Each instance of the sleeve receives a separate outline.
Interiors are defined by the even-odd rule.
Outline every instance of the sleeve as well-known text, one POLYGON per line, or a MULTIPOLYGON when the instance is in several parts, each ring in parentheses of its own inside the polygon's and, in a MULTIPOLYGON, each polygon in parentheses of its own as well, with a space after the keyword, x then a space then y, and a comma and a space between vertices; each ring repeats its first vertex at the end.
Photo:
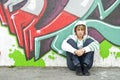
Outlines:
POLYGON ((74 51, 78 49, 73 48, 69 43, 67 43, 68 38, 67 40, 66 38, 66 40, 64 40, 61 46, 61 48, 65 51, 67 51, 74 54, 74 51))
POLYGON ((94 41, 92 42, 88 45, 89 46, 84 47, 86 53, 91 51, 95 51, 99 50, 99 42, 93 38, 90 38, 94 41))

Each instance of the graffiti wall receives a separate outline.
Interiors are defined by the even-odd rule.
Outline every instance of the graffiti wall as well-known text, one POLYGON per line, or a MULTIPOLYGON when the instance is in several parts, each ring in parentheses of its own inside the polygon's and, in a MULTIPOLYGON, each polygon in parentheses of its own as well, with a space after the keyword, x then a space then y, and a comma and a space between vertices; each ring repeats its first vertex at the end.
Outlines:
POLYGON ((0 66, 38 66, 42 67, 49 66, 66 66, 66 56, 65 52, 61 49, 61 44, 66 37, 71 34, 72 34, 72 30, 76 22, 80 20, 84 20, 88 27, 88 34, 96 39, 100 44, 100 51, 96 52, 95 51, 94 62, 94 66, 109 67, 120 67, 120 36, 119 38, 120 30, 120 0, 0 0, 0 66))

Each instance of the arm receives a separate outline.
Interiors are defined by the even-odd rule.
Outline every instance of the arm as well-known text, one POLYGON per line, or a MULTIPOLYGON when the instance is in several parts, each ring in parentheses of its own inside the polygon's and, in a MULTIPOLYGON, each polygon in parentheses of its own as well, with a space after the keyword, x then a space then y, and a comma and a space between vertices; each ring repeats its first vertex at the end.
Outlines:
POLYGON ((76 54, 74 53, 77 49, 72 46, 67 42, 69 40, 67 39, 63 41, 61 48, 65 51, 67 51, 71 53, 76 54))
POLYGON ((92 42, 86 46, 82 48, 85 50, 85 53, 92 51, 95 51, 99 50, 99 42, 93 38, 91 36, 90 38, 94 41, 92 42))
POLYGON ((91 42, 86 46, 80 49, 75 51, 75 53, 77 56, 81 56, 85 53, 92 51, 96 51, 99 50, 99 44, 95 39, 91 39, 92 42, 91 42))

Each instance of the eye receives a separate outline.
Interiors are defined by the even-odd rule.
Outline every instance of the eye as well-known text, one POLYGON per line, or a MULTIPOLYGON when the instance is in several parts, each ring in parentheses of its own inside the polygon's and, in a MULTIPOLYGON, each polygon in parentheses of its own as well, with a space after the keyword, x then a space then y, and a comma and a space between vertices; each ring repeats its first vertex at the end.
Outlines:
POLYGON ((83 27, 81 30, 82 31, 84 31, 83 27))
POLYGON ((79 31, 82 30, 78 28, 77 30, 79 31))

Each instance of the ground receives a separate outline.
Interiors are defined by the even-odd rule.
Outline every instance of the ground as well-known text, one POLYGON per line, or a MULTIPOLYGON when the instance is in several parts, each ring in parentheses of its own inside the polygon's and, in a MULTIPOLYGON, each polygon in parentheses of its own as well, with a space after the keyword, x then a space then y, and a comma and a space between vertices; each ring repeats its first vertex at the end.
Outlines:
POLYGON ((7 67, 0 67, 0 80, 120 80, 120 68, 103 68, 93 67, 90 71, 91 75, 89 76, 79 76, 75 75, 75 72, 74 71, 70 71, 68 68, 64 67, 60 68, 62 67, 49 67, 45 68, 35 67, 11 67, 13 68, 7 67))

